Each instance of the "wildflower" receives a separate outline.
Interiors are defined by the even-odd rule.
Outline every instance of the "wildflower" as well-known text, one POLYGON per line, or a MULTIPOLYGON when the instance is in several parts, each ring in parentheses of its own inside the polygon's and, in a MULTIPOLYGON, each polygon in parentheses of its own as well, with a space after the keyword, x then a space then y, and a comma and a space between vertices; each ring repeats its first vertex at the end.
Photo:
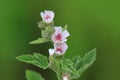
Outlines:
POLYGON ((70 35, 68 31, 66 30, 64 30, 63 32, 62 27, 54 27, 55 31, 52 35, 52 37, 51 37, 53 42, 56 43, 62 43, 67 41, 67 39, 66 38, 70 35))
POLYGON ((54 54, 54 53, 58 55, 63 55, 66 51, 68 49, 68 45, 65 43, 55 43, 54 45, 54 49, 49 49, 49 52, 50 56, 54 54))
POLYGON ((49 24, 50 23, 53 21, 54 17, 54 12, 52 11, 45 10, 45 11, 40 13, 41 16, 44 22, 49 24))
POLYGON ((59 55, 63 55, 66 51, 68 49, 68 45, 65 43, 60 43, 58 44, 54 44, 55 53, 59 55))

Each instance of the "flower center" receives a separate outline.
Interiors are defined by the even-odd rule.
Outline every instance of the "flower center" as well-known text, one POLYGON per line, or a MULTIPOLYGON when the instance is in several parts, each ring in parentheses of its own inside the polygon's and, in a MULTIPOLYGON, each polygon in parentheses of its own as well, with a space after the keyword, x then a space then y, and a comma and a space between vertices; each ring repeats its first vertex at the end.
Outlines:
POLYGON ((59 32, 56 37, 56 40, 61 40, 61 34, 59 32))
POLYGON ((56 51, 60 51, 58 52, 62 53, 62 49, 61 48, 57 48, 56 51))
POLYGON ((45 18, 45 19, 49 20, 47 19, 51 18, 50 15, 46 15, 45 18))

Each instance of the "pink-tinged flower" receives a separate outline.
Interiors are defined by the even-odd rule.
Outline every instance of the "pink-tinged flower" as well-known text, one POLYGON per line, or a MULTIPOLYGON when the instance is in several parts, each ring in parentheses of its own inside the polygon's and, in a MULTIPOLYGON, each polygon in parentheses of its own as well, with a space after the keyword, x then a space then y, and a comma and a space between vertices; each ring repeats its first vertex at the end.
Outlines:
POLYGON ((62 43, 66 41, 68 40, 66 38, 70 35, 68 31, 66 30, 64 30, 63 32, 62 27, 54 27, 55 31, 52 35, 52 37, 51 37, 53 42, 56 43, 62 43))
POLYGON ((68 45, 65 43, 57 43, 55 44, 54 45, 55 53, 59 55, 63 55, 66 51, 68 49, 68 45))
POLYGON ((54 12, 52 11, 45 10, 45 11, 40 13, 40 14, 42 18, 45 23, 51 23, 53 21, 54 17, 54 12))
POLYGON ((53 54, 62 55, 66 52, 67 48, 68 50, 68 45, 65 43, 58 43, 54 44, 54 49, 50 49, 48 50, 51 57, 53 54))

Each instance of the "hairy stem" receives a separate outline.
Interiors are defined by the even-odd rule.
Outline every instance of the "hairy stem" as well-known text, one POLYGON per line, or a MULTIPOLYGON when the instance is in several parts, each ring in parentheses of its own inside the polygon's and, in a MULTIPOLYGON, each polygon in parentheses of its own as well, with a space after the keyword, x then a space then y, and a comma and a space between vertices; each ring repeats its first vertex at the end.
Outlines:
POLYGON ((57 66, 57 71, 56 72, 58 80, 62 80, 61 71, 60 61, 59 63, 58 61, 57 66))

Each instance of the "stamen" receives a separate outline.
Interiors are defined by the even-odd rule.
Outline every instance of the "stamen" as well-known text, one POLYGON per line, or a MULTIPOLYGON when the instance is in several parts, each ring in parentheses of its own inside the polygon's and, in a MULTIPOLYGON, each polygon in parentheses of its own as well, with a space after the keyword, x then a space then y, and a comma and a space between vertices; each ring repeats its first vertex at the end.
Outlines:
POLYGON ((57 48, 56 51, 60 51, 58 52, 62 53, 62 49, 61 48, 57 48))
POLYGON ((61 40, 61 34, 59 32, 56 37, 56 40, 61 40))
POLYGON ((45 18, 45 19, 49 20, 47 19, 51 18, 50 15, 46 15, 45 18))

